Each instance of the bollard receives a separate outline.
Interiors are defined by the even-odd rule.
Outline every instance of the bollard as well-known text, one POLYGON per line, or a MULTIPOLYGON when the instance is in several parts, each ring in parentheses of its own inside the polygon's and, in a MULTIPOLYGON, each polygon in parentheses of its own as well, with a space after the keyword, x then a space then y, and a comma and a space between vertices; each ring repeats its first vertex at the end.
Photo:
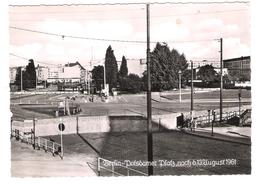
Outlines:
POLYGON ((101 176, 100 165, 100 158, 98 158, 97 163, 98 161, 97 165, 98 167, 97 168, 98 172, 98 176, 101 176))
POLYGON ((55 117, 59 117, 59 111, 57 109, 55 112, 55 117))
POLYGON ((38 148, 40 151, 40 137, 38 137, 38 148))
POLYGON ((17 141, 19 141, 19 130, 15 129, 15 136, 17 141))

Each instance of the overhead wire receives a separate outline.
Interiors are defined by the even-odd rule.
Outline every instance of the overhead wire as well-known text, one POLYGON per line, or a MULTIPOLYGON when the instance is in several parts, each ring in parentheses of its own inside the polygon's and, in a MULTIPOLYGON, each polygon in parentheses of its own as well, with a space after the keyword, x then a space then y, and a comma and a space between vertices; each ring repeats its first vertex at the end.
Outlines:
MULTIPOLYGON (((12 29, 29 32, 43 34, 47 35, 60 37, 64 39, 65 38, 70 38, 79 39, 90 40, 99 41, 114 42, 131 43, 146 44, 146 41, 136 40, 124 40, 114 39, 96 38, 91 37, 75 36, 63 34, 53 33, 41 31, 24 28, 17 27, 13 26, 8 27, 11 29, 12 29)), ((166 42, 168 43, 178 43, 195 42, 204 42, 215 41, 215 39, 206 39, 204 40, 174 40, 176 41, 170 40, 166 42)), ((164 42, 166 41, 152 41, 149 43, 153 43, 164 42)))
POLYGON ((124 5, 141 5, 148 4, 152 5, 159 4, 157 5, 170 4, 176 5, 180 4, 184 5, 191 4, 195 5, 210 4, 249 4, 249 1, 190 1, 184 2, 186 1, 182 1, 170 2, 172 1, 164 2, 159 2, 156 1, 152 2, 123 2, 105 3, 77 3, 65 4, 67 3, 61 4, 11 4, 8 6, 15 7, 29 7, 48 6, 103 6, 108 5, 106 6, 124 5))

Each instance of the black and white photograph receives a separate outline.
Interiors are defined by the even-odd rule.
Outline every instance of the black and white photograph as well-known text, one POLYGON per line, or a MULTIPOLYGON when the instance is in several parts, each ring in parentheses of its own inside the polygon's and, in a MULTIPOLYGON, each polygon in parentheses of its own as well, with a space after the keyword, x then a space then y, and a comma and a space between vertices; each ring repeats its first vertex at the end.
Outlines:
POLYGON ((251 129, 256 121, 252 122, 252 64, 255 60, 251 56, 251 1, 245 1, 101 1, 16 1, 8 1, 9 64, 8 69, 9 79, 7 85, 9 89, 10 115, 7 124, 11 127, 8 131, 10 146, 10 174, 12 178, 94 177, 98 178, 113 177, 193 176, 231 175, 236 176, 252 174, 252 148, 251 129))

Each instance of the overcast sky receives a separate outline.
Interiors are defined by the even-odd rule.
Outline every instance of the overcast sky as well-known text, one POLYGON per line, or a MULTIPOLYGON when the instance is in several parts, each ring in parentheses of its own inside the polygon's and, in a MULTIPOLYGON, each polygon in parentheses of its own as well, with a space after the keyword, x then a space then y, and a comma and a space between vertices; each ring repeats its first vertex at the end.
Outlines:
MULTIPOLYGON (((185 55, 188 60, 219 60, 219 43, 216 39, 223 38, 223 49, 224 59, 243 56, 250 55, 250 4, 220 4, 194 5, 177 5, 169 4, 163 5, 153 4, 150 9, 151 15, 151 41, 158 42, 166 42, 172 50, 173 47, 185 55)), ((45 6, 23 7, 9 7, 9 24, 16 27, 52 33, 82 37, 105 39, 146 41, 146 14, 145 5, 116 5, 98 6, 45 6)), ((124 43, 108 41, 99 41, 82 39, 65 38, 23 31, 10 29, 10 52, 23 57, 54 64, 79 61, 83 65, 88 67, 90 59, 93 65, 101 63, 105 56, 106 49, 110 44, 118 61, 124 55, 129 59, 138 59, 146 57, 146 43, 124 43)), ((28 62, 11 55, 10 60, 10 66, 24 65, 28 62)), ((137 63, 129 60, 130 72, 141 70, 137 63)), ((25 4, 39 4, 41 1, 26 1, 25 4)), ((17 4, 17 1, 10 1, 10 4, 17 4)), ((151 43, 151 51, 155 44, 151 43)), ((59 2, 63 1, 52 1, 52 3, 59 2)))

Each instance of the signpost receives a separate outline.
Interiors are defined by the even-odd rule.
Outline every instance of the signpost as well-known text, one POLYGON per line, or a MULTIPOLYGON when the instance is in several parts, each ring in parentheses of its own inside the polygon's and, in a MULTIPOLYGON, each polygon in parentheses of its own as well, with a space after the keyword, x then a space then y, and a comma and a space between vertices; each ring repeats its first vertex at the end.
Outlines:
POLYGON ((63 159, 63 144, 62 133, 65 129, 65 125, 61 122, 61 118, 60 121, 60 122, 58 126, 59 130, 60 130, 60 134, 61 138, 60 137, 61 143, 61 159, 63 159))

